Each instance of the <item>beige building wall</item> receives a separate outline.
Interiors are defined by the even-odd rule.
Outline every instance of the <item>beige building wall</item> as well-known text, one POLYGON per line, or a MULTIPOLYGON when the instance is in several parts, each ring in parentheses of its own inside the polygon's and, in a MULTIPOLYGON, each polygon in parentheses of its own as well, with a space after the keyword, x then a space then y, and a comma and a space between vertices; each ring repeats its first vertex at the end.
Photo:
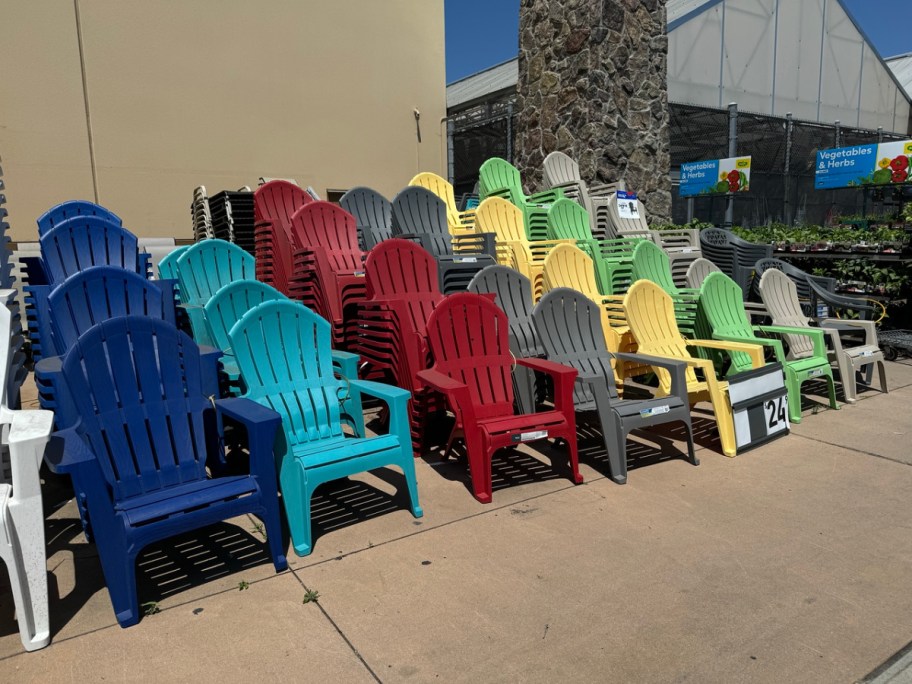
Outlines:
POLYGON ((3 167, 13 240, 35 240, 35 218, 48 207, 65 199, 94 198, 123 217, 125 226, 141 236, 191 237, 189 206, 193 188, 203 183, 210 192, 256 184, 258 176, 292 177, 322 193, 364 184, 392 197, 419 170, 446 174, 444 31, 443 0, 43 0, 0 0, 4 40, 0 42, 0 163, 3 167), (420 110, 420 143, 413 110, 420 110), (78 37, 81 32, 85 93, 78 37))

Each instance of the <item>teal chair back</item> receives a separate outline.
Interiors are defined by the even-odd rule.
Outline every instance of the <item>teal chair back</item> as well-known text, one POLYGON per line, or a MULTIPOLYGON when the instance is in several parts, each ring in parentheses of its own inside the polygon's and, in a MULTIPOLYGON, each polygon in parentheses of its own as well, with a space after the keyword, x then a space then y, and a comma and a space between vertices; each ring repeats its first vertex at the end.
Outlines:
POLYGON ((219 239, 208 239, 191 246, 177 259, 177 273, 182 297, 185 303, 203 306, 221 287, 237 280, 247 279, 251 280, 255 279, 255 258, 237 245, 219 239))
POLYGON ((174 280, 178 280, 177 267, 177 261, 192 245, 186 245, 177 248, 171 251, 160 260, 158 266, 158 279, 163 280, 169 279, 174 280))
POLYGON ((223 287, 214 294, 204 307, 206 320, 209 327, 210 338, 214 345, 228 354, 233 354, 229 333, 231 329, 249 310, 266 301, 287 300, 286 296, 270 285, 254 280, 239 280, 223 287))
POLYGON ((287 450, 298 444, 342 436, 340 392, 344 394, 345 381, 336 378, 333 370, 330 323, 299 303, 288 300, 275 300, 259 304, 246 313, 230 330, 231 348, 247 388, 246 397, 275 410, 282 416, 287 450))

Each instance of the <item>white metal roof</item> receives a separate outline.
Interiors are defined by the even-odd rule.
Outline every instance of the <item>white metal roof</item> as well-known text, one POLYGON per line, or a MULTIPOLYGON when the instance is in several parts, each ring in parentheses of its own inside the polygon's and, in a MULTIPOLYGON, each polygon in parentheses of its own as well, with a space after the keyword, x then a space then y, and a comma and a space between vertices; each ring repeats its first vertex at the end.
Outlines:
POLYGON ((455 108, 479 98, 483 98, 502 90, 515 88, 518 82, 518 59, 515 58, 448 84, 446 89, 447 103, 447 110, 455 108))
POLYGON ((912 99, 912 53, 908 53, 890 58, 884 61, 891 70, 905 90, 907 95, 912 99))

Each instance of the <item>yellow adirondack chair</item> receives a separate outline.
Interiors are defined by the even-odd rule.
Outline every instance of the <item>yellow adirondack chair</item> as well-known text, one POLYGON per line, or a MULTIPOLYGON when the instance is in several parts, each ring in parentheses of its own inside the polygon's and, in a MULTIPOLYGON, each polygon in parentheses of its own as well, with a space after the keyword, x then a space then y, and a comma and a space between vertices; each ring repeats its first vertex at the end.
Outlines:
POLYGON ((531 242, 527 239, 524 224, 524 216, 522 210, 503 198, 493 196, 482 201, 475 211, 475 227, 478 232, 487 232, 495 234, 497 260, 499 264, 511 267, 527 277, 532 284, 533 300, 537 302, 543 293, 542 276, 545 258, 549 252, 559 242, 531 242))
MULTIPOLYGON (((712 361, 692 356, 688 347, 745 352, 750 358, 753 369, 764 366, 763 349, 760 345, 699 339, 687 340, 680 334, 675 317, 674 304, 671 297, 657 284, 646 280, 639 280, 628 290, 623 302, 628 324, 641 352, 646 354, 681 360, 688 364, 686 373, 687 385, 691 406, 701 401, 709 401, 712 405, 718 428, 723 452, 727 456, 734 457, 737 452, 733 418, 728 393, 728 382, 717 379, 712 361), (697 378, 696 368, 702 372, 703 380, 697 378)), ((664 396, 670 392, 671 380, 669 373, 661 368, 656 368, 660 394, 664 396)))
POLYGON ((446 204, 448 228, 451 235, 457 236, 475 233, 475 211, 460 212, 457 207, 453 186, 450 182, 438 175, 431 172, 422 172, 413 177, 409 183, 410 186, 418 186, 423 187, 438 196, 446 204))
MULTIPOLYGON (((626 321, 622 296, 600 294, 597 284, 593 259, 579 248, 572 244, 560 244, 553 248, 544 260, 543 277, 543 292, 559 287, 566 287, 579 291, 600 306, 602 326, 608 350, 612 352, 635 353, 638 347, 626 321)), ((639 375, 649 370, 648 366, 626 362, 616 362, 615 367, 616 383, 621 387, 624 378, 639 375)))

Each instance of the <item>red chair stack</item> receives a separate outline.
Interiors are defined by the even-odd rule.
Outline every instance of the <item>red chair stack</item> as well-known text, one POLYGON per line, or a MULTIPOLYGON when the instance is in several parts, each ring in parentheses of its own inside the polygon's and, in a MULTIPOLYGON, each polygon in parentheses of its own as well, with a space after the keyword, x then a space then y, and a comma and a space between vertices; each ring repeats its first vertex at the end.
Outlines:
POLYGON ((292 216, 299 208, 315 200, 297 185, 286 181, 274 180, 261 185, 254 193, 256 275, 257 279, 276 288, 288 297, 290 293, 290 283, 292 275, 292 262, 293 249, 290 230, 292 216))

